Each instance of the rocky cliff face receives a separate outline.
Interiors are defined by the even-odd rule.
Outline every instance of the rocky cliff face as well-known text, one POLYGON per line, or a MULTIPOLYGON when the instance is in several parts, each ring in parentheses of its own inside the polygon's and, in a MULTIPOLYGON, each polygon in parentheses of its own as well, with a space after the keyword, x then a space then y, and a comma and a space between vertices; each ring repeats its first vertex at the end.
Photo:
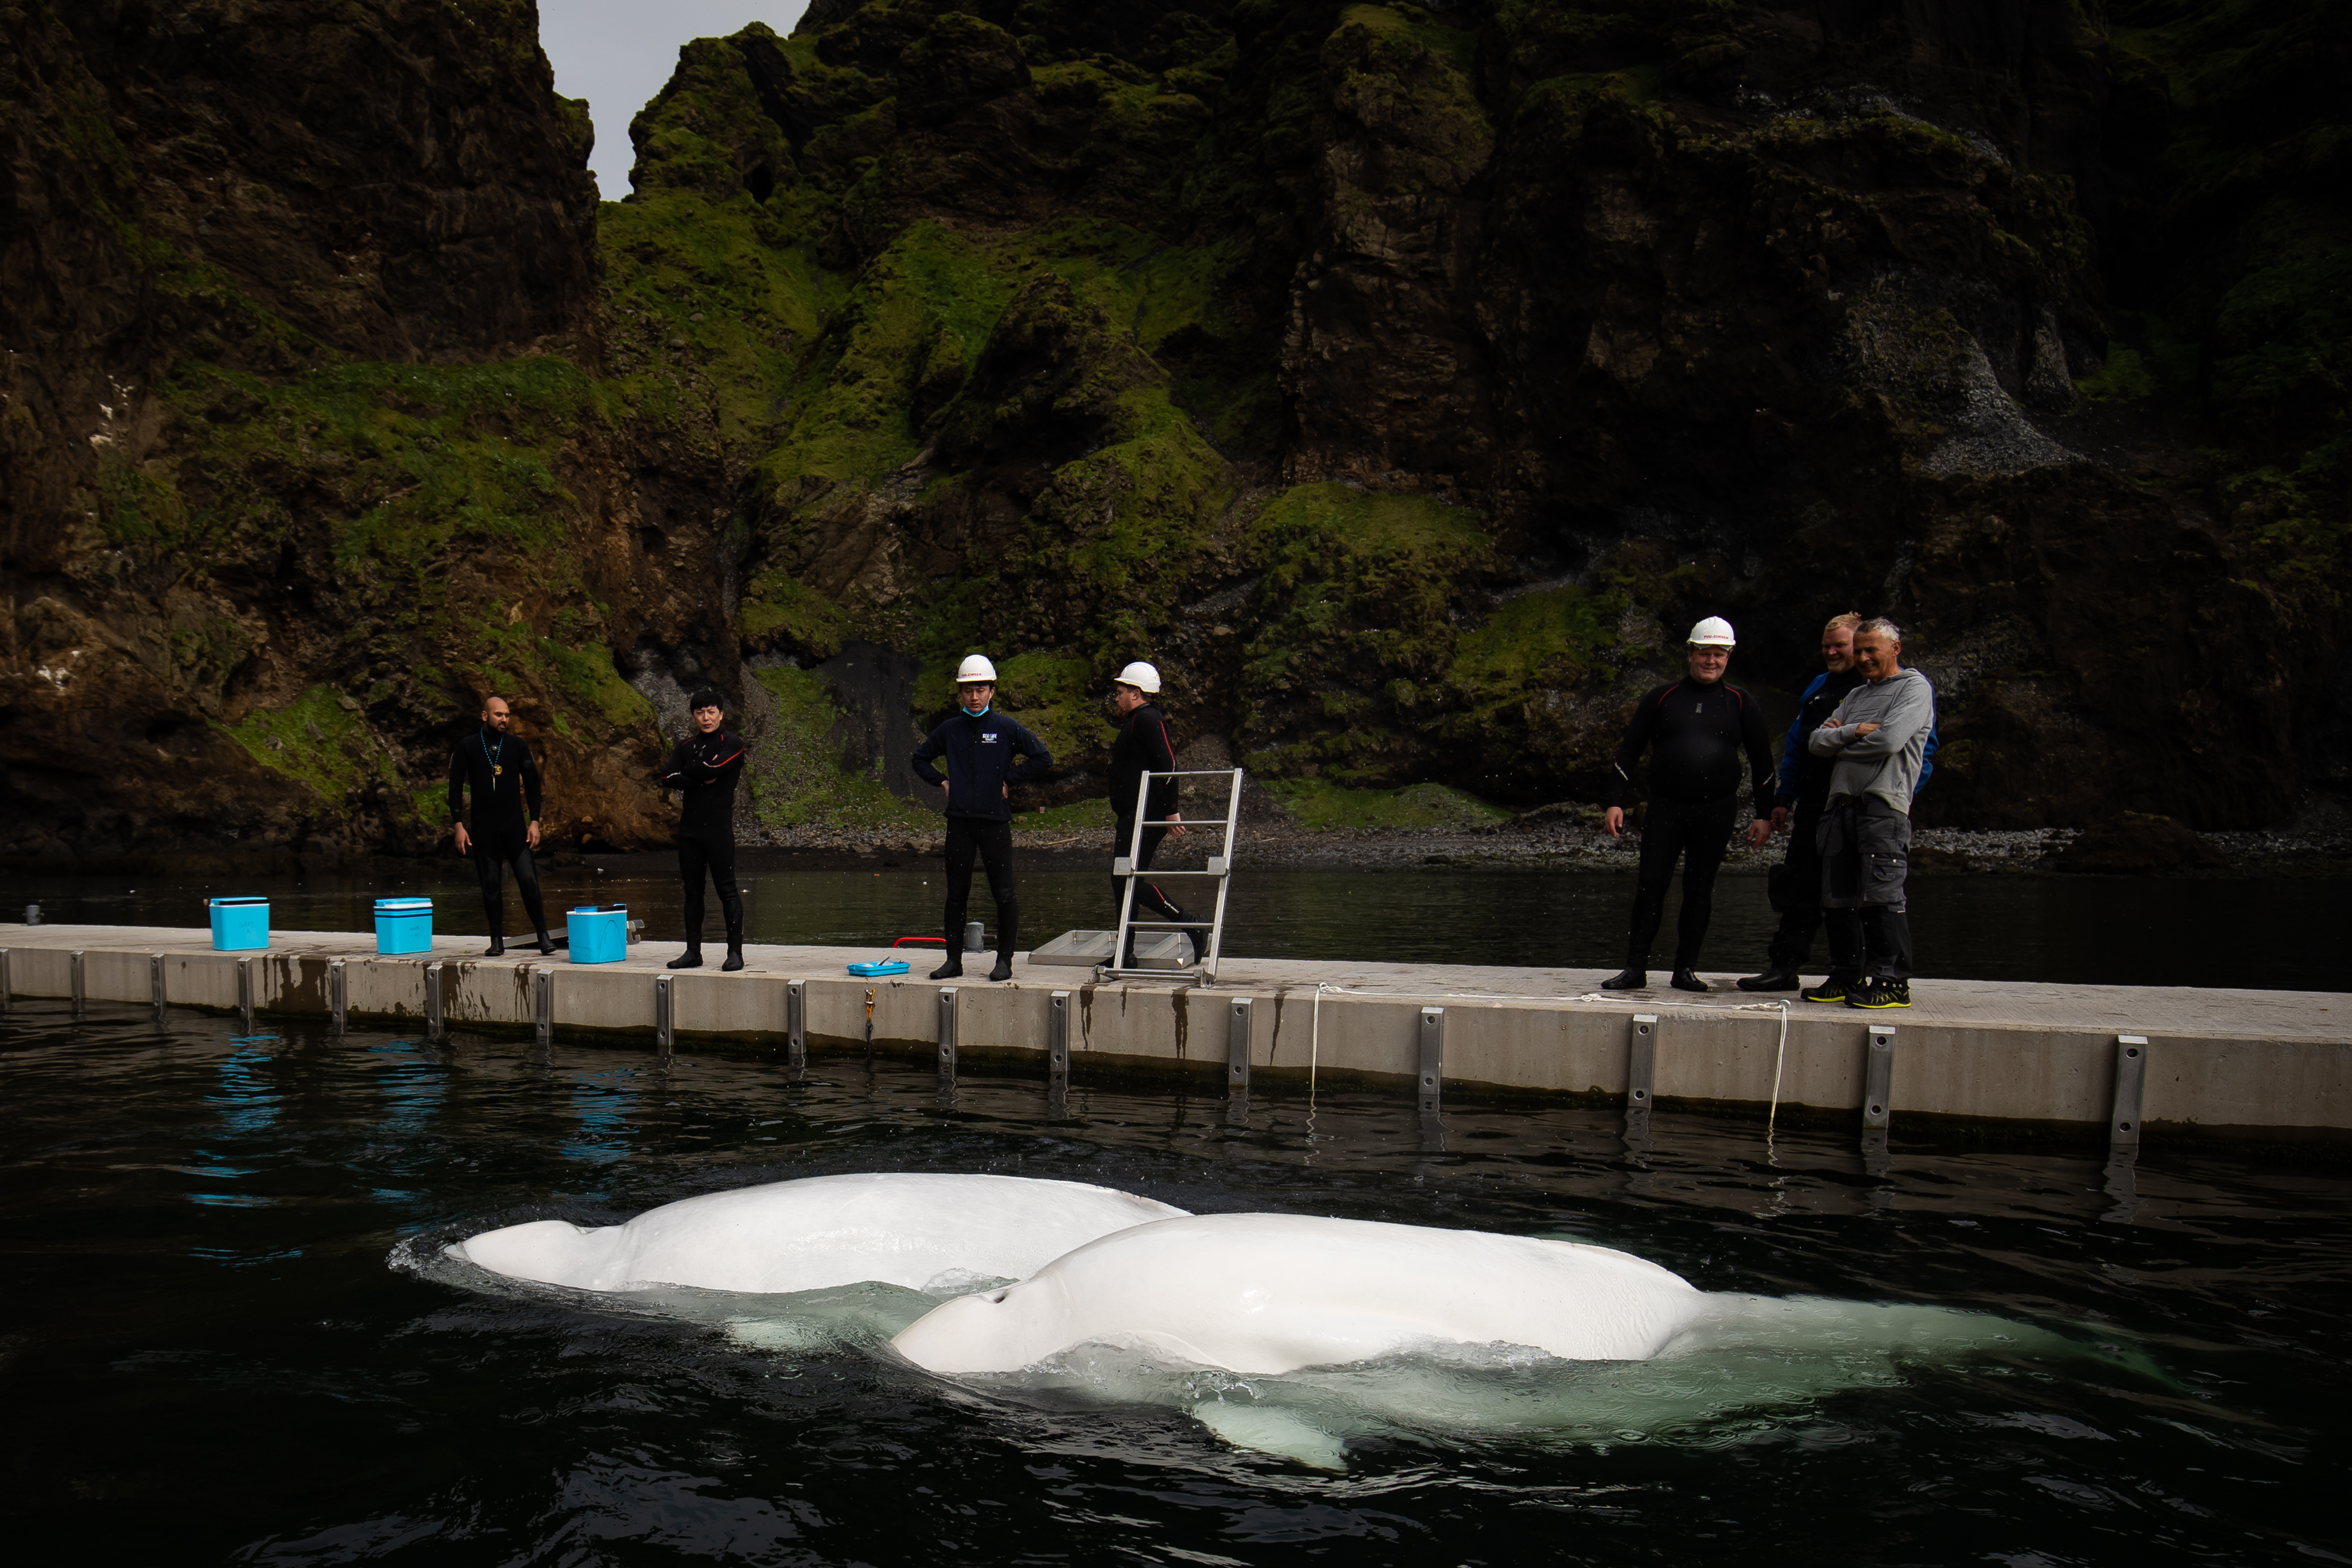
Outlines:
POLYGON ((1734 678, 1777 694, 1801 681, 1820 620, 1846 607, 1894 616, 1944 693, 1944 759, 1923 816, 1986 826, 2084 822, 2128 807, 2214 826, 2267 822, 2347 765, 2334 733, 2347 508, 2342 110, 2352 48, 2326 12, 2275 5, 1600 5, 1495 0, 1454 10, 1261 0, 820 0, 790 39, 762 28, 695 44, 635 124, 636 194, 597 211, 586 198, 581 111, 551 93, 529 5, 221 4, 14 5, 0 331, 12 644, 0 650, 12 853, 83 853, 303 837, 355 847, 424 844, 453 714, 507 687, 551 756, 559 832, 623 843, 656 835, 654 714, 697 676, 741 689, 763 745, 749 812, 767 825, 900 814, 887 767, 971 647, 997 654, 1006 694, 1070 764, 1059 799, 1097 789, 1107 731, 1091 700, 1129 658, 1160 664, 1183 739, 1308 792, 1438 781, 1513 803, 1590 791, 1633 695, 1672 671, 1681 629, 1712 612, 1742 628, 1734 678))

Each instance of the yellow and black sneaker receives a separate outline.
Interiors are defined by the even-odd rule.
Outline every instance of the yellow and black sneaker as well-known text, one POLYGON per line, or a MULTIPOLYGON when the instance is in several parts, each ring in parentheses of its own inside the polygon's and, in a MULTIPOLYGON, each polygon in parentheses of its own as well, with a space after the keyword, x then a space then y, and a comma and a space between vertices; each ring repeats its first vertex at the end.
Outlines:
POLYGON ((1911 1002, 1906 981, 1868 983, 1856 988, 1845 999, 1845 1005, 1860 1008, 1879 1009, 1908 1007, 1911 1002))
POLYGON ((1851 992, 1858 988, 1860 983, 1847 980, 1833 974, 1818 986, 1805 987, 1801 992, 1801 999, 1809 1002, 1832 1004, 1847 1001, 1851 992))

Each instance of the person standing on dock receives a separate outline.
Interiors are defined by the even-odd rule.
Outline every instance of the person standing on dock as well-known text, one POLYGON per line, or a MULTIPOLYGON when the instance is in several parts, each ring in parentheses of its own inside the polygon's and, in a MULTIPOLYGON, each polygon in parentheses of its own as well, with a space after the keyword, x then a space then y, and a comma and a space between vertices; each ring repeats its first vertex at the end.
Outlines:
POLYGON ((674 970, 700 967, 705 910, 704 887, 706 873, 716 889, 726 926, 728 951, 722 972, 742 970, 743 907, 737 881, 733 809, 736 784, 743 769, 746 747, 740 739, 723 728, 724 700, 715 689, 705 685, 689 697, 693 731, 673 750, 659 781, 665 789, 680 791, 682 810, 677 837, 687 932, 687 951, 667 966, 674 970))
POLYGON ((1811 752, 1806 740, 1864 679, 1853 664, 1853 635, 1864 617, 1850 611, 1832 617, 1822 628, 1820 650, 1825 670, 1805 688, 1785 738, 1770 822, 1774 832, 1788 830, 1790 837, 1782 866, 1773 868, 1769 883, 1773 905, 1782 917, 1769 947, 1766 972, 1738 980, 1738 988, 1753 993, 1800 989, 1800 974, 1823 918, 1817 832, 1827 802, 1832 761, 1811 752))
POLYGON ((1900 665, 1901 632, 1883 617, 1862 623, 1853 639, 1855 666, 1864 679, 1807 739, 1810 752, 1832 763, 1819 841, 1832 971, 1822 985, 1801 991, 1804 1000, 1867 1008, 1907 1007, 1914 961, 1906 896, 1911 802, 1923 773, 1935 719, 1933 687, 1922 672, 1900 665))
POLYGON ((539 845, 542 780, 528 743, 510 731, 511 717, 508 701, 494 694, 484 702, 477 735, 458 743, 450 761, 447 800, 457 852, 475 858, 490 937, 486 956, 503 955, 503 878, 510 867, 526 911, 538 935, 538 950, 544 955, 556 951, 547 927, 532 852, 539 845), (472 792, 471 834, 465 820, 466 791, 472 792))
MULTIPOLYGON (((1110 751, 1109 801, 1115 815, 1114 855, 1123 857, 1136 841, 1138 800, 1146 773, 1172 773, 1177 763, 1164 714, 1155 700, 1162 684, 1155 666, 1138 660, 1128 665, 1115 680, 1110 701, 1122 725, 1110 751)), ((1142 836, 1131 869, 1138 874, 1149 869, 1163 838, 1186 833, 1180 816, 1178 781, 1171 777, 1154 780, 1142 802, 1142 836)), ((1186 914, 1154 882, 1136 880, 1134 911, 1171 922, 1184 922, 1186 914)), ((1113 875, 1114 930, 1129 878, 1113 875)), ((1201 946, 1190 931, 1185 933, 1197 956, 1201 946)), ((1131 952, 1118 962, 1131 963, 1131 952)))
POLYGON ((1713 883, 1727 849, 1738 810, 1741 754, 1745 752, 1752 777, 1753 816, 1747 842, 1760 846, 1769 835, 1772 767, 1761 709, 1748 694, 1724 680, 1736 637, 1728 622, 1712 616, 1695 625, 1686 647, 1687 678, 1648 693, 1636 708, 1607 784, 1605 826, 1613 837, 1623 830, 1622 794, 1644 750, 1651 750, 1648 811, 1643 832, 1625 970, 1601 984, 1605 990, 1646 989, 1648 952, 1663 921, 1664 901, 1678 858, 1683 861, 1683 886, 1672 986, 1701 993, 1710 988, 1695 972, 1710 916, 1713 883))
POLYGON ((957 676, 958 710, 931 732, 911 756, 916 775, 943 790, 947 823, 945 929, 948 956, 929 978, 942 980, 961 976, 962 935, 975 856, 984 862, 998 914, 997 960, 988 978, 1000 983, 1012 978, 1012 956, 1018 929, 1018 909, 1012 866, 1009 784, 1043 778, 1053 767, 1050 753, 1037 737, 1016 720, 992 710, 996 671, 988 658, 975 654, 963 660, 957 676), (944 759, 948 773, 942 777, 934 763, 944 759))

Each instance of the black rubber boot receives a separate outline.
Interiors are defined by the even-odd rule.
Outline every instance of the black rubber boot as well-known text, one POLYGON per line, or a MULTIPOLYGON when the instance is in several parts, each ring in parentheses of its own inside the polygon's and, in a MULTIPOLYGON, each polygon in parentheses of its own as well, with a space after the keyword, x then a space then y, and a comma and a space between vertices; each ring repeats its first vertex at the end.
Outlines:
POLYGON ((671 970, 685 970, 701 967, 703 963, 699 944, 696 943, 688 946, 684 953, 668 963, 667 967, 671 970))
POLYGON ((1013 974, 1012 955, 1006 952, 999 952, 988 977, 991 981, 1000 983, 1009 981, 1013 974))
POLYGON ((940 967, 930 973, 929 978, 935 981, 959 978, 964 973, 960 957, 951 955, 940 967))
POLYGON ((1741 978, 1736 984, 1740 990, 1750 992, 1776 992, 1798 990, 1801 986, 1801 979, 1795 973, 1775 970, 1764 973, 1741 978))
POLYGON ((538 933, 537 951, 543 955, 551 955, 557 949, 550 932, 543 930, 538 933))
POLYGON ((485 951, 485 956, 496 957, 504 955, 505 950, 502 937, 494 935, 490 939, 489 945, 485 951))
POLYGON ((1705 993, 1712 989, 1707 983, 1700 979, 1690 967, 1681 966, 1674 971, 1669 983, 1672 987, 1682 991, 1705 993))
POLYGON ((730 943, 724 963, 720 965, 722 972, 736 972, 744 969, 744 960, 740 943, 730 943))
POLYGON ((1643 990, 1648 987, 1646 971, 1639 967, 1629 967, 1618 974, 1601 982, 1600 986, 1605 990, 1643 990))
POLYGON ((742 952, 744 913, 742 900, 739 892, 721 899, 721 907, 726 927, 727 958, 720 967, 725 972, 740 971, 744 966, 742 952))

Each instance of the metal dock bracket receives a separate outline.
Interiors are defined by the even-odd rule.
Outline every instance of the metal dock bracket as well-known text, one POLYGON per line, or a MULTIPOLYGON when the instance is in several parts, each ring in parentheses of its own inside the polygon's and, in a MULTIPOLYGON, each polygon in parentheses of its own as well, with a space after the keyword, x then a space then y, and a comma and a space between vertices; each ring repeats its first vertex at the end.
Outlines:
POLYGON ((429 1042, 437 1042, 444 1038, 446 1032, 446 1017, 444 994, 445 964, 438 961, 425 964, 426 1036, 429 1042))
POLYGON ((151 1004, 156 1021, 160 1025, 166 1007, 166 985, 163 955, 160 952, 151 952, 149 956, 151 1004))
POLYGON ((1445 1011, 1442 1006, 1424 1006, 1420 1010, 1418 1035, 1418 1085, 1419 1109, 1425 1114, 1440 1110, 1443 1073, 1443 1053, 1445 1011))
POLYGON ((788 1066, 796 1068, 804 1068, 806 1060, 806 995, 804 980, 789 981, 786 989, 786 1023, 788 1066))
POLYGON ((952 1088, 956 1074, 958 1038, 958 1005, 960 987, 943 985, 937 994, 937 1060, 940 1081, 943 1089, 952 1088))
POLYGON ((1048 1053, 1049 1079, 1056 1084, 1066 1086, 1070 1071, 1069 1020, 1071 993, 1064 989, 1051 992, 1048 1007, 1048 1053))
POLYGON ((72 1016, 78 1019, 84 1015, 86 998, 85 964, 86 954, 83 951, 76 950, 70 953, 70 993, 72 1016))
MULTIPOLYGON (((346 1028, 348 1005, 346 960, 338 958, 330 961, 327 967, 327 993, 332 1029, 337 1036, 342 1035, 346 1028)), ((157 1007, 161 1009, 162 1002, 159 963, 156 996, 157 1007)))
POLYGON ((2114 1085, 2110 1121, 2111 1145, 2137 1145, 2141 1141, 2142 1110, 2148 1041, 2145 1036, 2117 1035, 2116 1042, 2114 1085))
POLYGON ((1872 1131, 1888 1128, 1891 1118, 1891 1082, 1895 1029, 1891 1025, 1870 1025, 1865 1060, 1863 1126, 1872 1131))
POLYGON ((1226 1090, 1228 1097, 1246 1097, 1250 1089, 1250 1067, 1249 1051, 1253 1022, 1253 1005, 1250 998, 1234 998, 1229 1004, 1228 1024, 1226 1090))
POLYGON ((1653 1105, 1658 1026, 1658 1015, 1636 1014, 1633 1016, 1632 1030, 1629 1041, 1627 1104, 1628 1111, 1647 1110, 1653 1105))
POLYGON ((551 1046, 552 1038, 553 998, 553 969, 533 964, 532 969, 532 989, 536 1043, 541 1047, 551 1046))
POLYGON ((655 976, 655 1026, 658 1055, 666 1058, 673 1055, 675 1043, 672 976, 663 973, 655 976))
POLYGON ((249 1035, 253 1032, 255 1005, 251 960, 241 956, 236 963, 237 1007, 245 1032, 249 1035))
POLYGON ((9 959, 10 950, 0 947, 0 1014, 4 1014, 10 1010, 12 994, 9 959))

